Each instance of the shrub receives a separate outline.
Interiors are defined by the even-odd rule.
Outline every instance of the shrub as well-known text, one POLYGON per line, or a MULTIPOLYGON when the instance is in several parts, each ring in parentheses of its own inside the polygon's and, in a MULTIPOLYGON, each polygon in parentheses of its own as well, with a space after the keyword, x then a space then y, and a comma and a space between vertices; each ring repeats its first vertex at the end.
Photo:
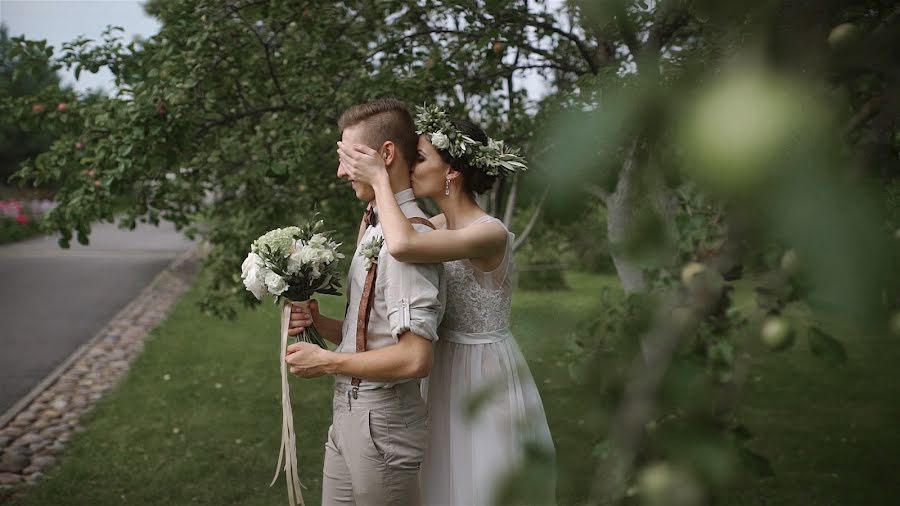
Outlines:
POLYGON ((44 213, 53 207, 53 203, 46 200, 38 200, 23 202, 16 199, 0 200, 0 244, 18 241, 41 233, 41 220, 44 213))

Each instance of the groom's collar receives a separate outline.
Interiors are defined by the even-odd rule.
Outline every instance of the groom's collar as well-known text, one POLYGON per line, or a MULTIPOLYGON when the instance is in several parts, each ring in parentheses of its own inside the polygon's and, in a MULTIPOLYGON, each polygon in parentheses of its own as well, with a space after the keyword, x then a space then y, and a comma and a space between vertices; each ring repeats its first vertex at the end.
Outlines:
MULTIPOLYGON (((408 188, 394 194, 394 196, 399 206, 406 204, 415 200, 415 196, 412 188, 408 188)), ((372 206, 374 209, 377 214, 377 206, 375 205, 375 201, 372 201, 372 206)))
POLYGON ((394 194, 395 198, 397 201, 398 205, 402 206, 402 205, 415 200, 414 192, 411 187, 401 191, 394 194))

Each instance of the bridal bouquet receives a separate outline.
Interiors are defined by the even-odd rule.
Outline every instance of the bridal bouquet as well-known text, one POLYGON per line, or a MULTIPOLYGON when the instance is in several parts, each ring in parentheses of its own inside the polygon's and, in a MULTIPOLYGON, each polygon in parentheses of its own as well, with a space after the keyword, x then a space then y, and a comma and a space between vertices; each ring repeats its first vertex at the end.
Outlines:
MULTIPOLYGON (((329 238, 328 233, 323 231, 323 222, 319 220, 297 227, 278 228, 265 234, 252 243, 250 252, 242 265, 242 279, 246 288, 260 301, 268 293, 274 297, 276 303, 282 300, 281 340, 278 358, 280 363, 282 392, 282 439, 275 475, 270 486, 276 482, 284 463, 290 505, 304 504, 301 492, 296 451, 296 442, 285 357, 292 302, 308 303, 314 293, 339 295, 340 275, 337 269, 338 260, 344 257, 336 250, 340 245, 329 238)), ((326 348, 326 344, 314 327, 309 327, 297 338, 326 348)))
MULTIPOLYGON (((252 243, 250 252, 242 265, 242 277, 245 287, 260 301, 266 293, 273 295, 276 303, 283 298, 292 301, 305 303, 316 293, 340 295, 337 290, 340 286, 337 260, 344 256, 336 250, 340 245, 329 238, 326 232, 322 232, 323 221, 319 220, 299 227, 278 228, 265 234, 252 243)), ((325 342, 312 326, 297 339, 326 347, 325 342)))

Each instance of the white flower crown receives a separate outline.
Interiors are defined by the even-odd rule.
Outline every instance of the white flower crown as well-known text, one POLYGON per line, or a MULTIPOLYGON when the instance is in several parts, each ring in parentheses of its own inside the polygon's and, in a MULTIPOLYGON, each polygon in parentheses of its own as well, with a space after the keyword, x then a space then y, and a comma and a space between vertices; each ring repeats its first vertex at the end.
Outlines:
POLYGON ((416 132, 420 135, 425 134, 436 149, 447 151, 453 158, 466 158, 470 164, 482 170, 488 175, 497 176, 527 170, 526 160, 519 155, 519 150, 505 146, 504 141, 489 138, 486 145, 479 142, 464 134, 454 125, 445 111, 435 105, 429 106, 416 106, 416 132))

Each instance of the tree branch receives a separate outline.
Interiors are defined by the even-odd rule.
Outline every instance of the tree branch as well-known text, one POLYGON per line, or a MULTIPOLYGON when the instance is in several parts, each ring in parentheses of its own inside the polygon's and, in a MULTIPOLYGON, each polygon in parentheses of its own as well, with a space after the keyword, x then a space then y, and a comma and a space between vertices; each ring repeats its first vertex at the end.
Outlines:
POLYGON ((587 64, 589 69, 590 73, 595 74, 599 73, 599 65, 587 44, 581 38, 574 34, 566 31, 559 27, 547 22, 532 19, 530 23, 535 26, 552 32, 558 34, 572 42, 576 47, 579 53, 587 64))
POLYGON ((624 41, 630 52, 636 61, 642 50, 641 45, 637 37, 634 27, 628 14, 627 9, 624 3, 617 3, 615 9, 615 20, 624 41))
POLYGON ((549 192, 549 186, 546 186, 540 200, 527 225, 526 226, 516 239, 513 245, 513 252, 517 251, 523 244, 533 230, 537 222, 549 192))
POLYGON ((877 114, 885 102, 883 95, 877 95, 869 99, 857 112, 850 120, 844 129, 844 135, 848 135, 861 125, 877 114))
POLYGON ((507 228, 510 228, 514 211, 516 204, 518 187, 519 183, 518 172, 513 175, 513 176, 509 193, 506 203, 503 221, 507 228))
POLYGON ((366 55, 364 61, 367 61, 379 53, 390 48, 395 48, 399 45, 407 41, 423 36, 435 34, 448 34, 465 35, 465 31, 461 30, 439 29, 434 29, 417 32, 415 32, 398 38, 392 39, 379 46, 366 55))
POLYGON ((568 62, 559 60, 550 52, 533 46, 524 42, 518 42, 517 46, 531 53, 536 54, 542 57, 547 61, 552 62, 562 69, 576 74, 580 76, 585 74, 589 71, 572 65, 568 62))
POLYGON ((658 55, 662 49, 670 40, 675 33, 689 21, 690 17, 682 2, 678 0, 671 0, 663 3, 654 14, 654 19, 653 28, 649 31, 648 39, 644 47, 645 52, 658 55))
POLYGON ((600 186, 591 184, 582 189, 583 191, 597 198, 601 203, 605 208, 611 195, 609 191, 606 190, 600 186))
POLYGON ((234 123, 242 119, 259 115, 271 112, 280 112, 284 111, 297 112, 304 112, 294 106, 286 105, 272 106, 243 112, 232 115, 226 115, 216 120, 205 123, 199 129, 196 136, 199 138, 203 137, 210 130, 217 127, 234 123))
POLYGON ((646 425, 651 421, 657 410, 657 394, 681 340, 696 331, 699 324, 714 306, 720 294, 702 293, 688 293, 685 318, 674 319, 671 311, 683 303, 685 295, 678 290, 672 290, 659 308, 653 326, 641 339, 641 350, 629 369, 623 399, 614 417, 609 438, 614 450, 596 469, 591 504, 611 505, 620 503, 625 494, 625 486, 640 450, 646 425))
MULTIPOLYGON (((248 24, 250 28, 263 48, 265 56, 267 68, 270 76, 277 91, 284 101, 287 102, 287 97, 272 64, 269 44, 260 36, 256 27, 248 24)), ((243 17, 241 17, 242 21, 243 17)))

